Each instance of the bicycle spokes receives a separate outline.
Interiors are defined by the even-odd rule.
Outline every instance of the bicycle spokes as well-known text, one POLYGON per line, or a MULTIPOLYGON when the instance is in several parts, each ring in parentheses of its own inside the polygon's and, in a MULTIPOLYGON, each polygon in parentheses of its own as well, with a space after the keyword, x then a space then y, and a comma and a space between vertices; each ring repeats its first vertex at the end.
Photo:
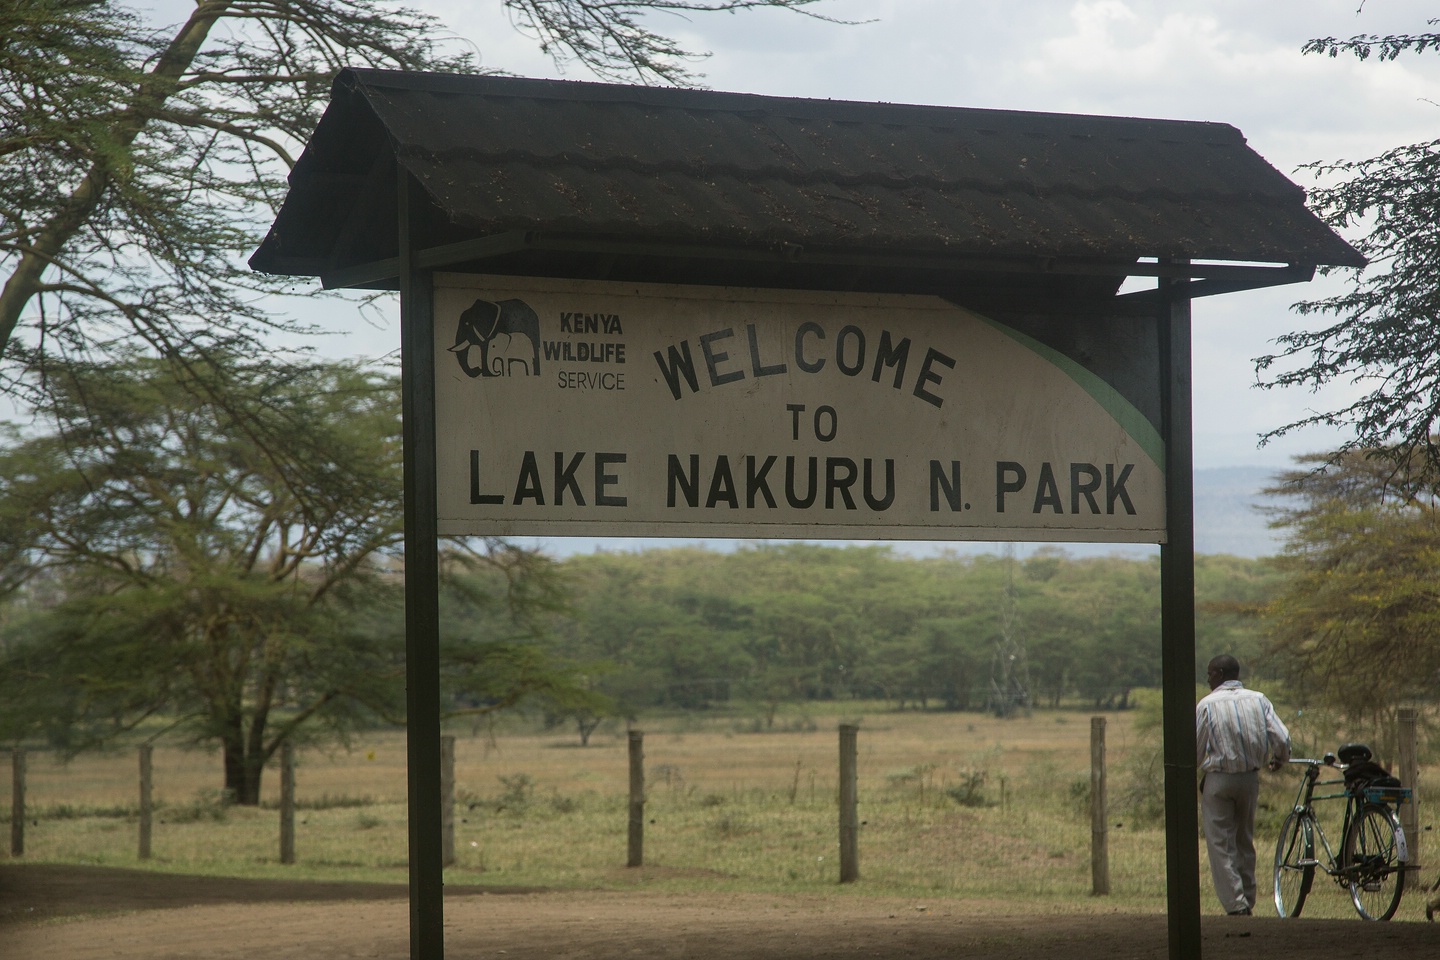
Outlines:
POLYGON ((1356 910, 1366 919, 1387 920, 1394 915, 1403 892, 1407 854, 1404 837, 1394 813, 1387 807, 1367 804, 1350 825, 1343 849, 1344 858, 1343 877, 1348 886, 1356 910))

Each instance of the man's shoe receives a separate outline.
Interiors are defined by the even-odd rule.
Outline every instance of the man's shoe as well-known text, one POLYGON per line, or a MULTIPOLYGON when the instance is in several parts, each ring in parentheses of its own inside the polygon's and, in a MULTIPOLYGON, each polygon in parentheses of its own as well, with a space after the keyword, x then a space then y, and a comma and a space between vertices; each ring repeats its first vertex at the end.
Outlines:
POLYGON ((1246 908, 1229 912, 1228 915, 1233 916, 1248 916, 1252 915, 1252 910, 1248 907, 1246 908))

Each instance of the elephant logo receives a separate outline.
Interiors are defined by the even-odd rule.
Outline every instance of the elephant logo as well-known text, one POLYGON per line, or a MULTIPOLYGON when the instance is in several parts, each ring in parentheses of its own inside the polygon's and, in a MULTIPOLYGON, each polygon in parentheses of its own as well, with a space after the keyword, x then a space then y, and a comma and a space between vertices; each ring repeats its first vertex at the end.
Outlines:
POLYGON ((518 299, 495 301, 477 299, 459 317, 454 344, 447 349, 455 355, 462 370, 471 378, 485 377, 540 376, 540 336, 538 315, 528 304, 518 299))

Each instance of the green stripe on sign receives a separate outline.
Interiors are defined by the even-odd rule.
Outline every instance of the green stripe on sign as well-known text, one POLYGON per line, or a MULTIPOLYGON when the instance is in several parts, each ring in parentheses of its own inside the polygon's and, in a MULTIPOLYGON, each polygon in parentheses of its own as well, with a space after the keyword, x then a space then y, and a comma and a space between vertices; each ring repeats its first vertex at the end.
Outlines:
POLYGON ((1069 357, 1031 337, 994 320, 977 314, 982 321, 1048 361, 1065 373, 1108 413, 1137 444, 1163 473, 1165 468, 1164 442, 1159 432, 1139 410, 1107 382, 1069 357))

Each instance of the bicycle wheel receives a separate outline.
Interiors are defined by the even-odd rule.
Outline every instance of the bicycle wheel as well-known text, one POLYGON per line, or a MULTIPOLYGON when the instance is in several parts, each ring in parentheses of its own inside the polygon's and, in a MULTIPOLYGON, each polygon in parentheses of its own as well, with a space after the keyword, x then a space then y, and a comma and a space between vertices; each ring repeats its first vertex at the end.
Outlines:
POLYGON ((1314 854, 1314 822, 1310 815, 1294 811, 1284 821, 1276 849, 1274 863, 1274 902, 1279 917, 1298 917, 1313 883, 1315 865, 1314 854))
POLYGON ((1351 824, 1344 839, 1343 852, 1346 875, 1354 906, 1363 919, 1388 921, 1395 914, 1403 893, 1408 852, 1403 831, 1394 812, 1386 806, 1368 803, 1351 824))

